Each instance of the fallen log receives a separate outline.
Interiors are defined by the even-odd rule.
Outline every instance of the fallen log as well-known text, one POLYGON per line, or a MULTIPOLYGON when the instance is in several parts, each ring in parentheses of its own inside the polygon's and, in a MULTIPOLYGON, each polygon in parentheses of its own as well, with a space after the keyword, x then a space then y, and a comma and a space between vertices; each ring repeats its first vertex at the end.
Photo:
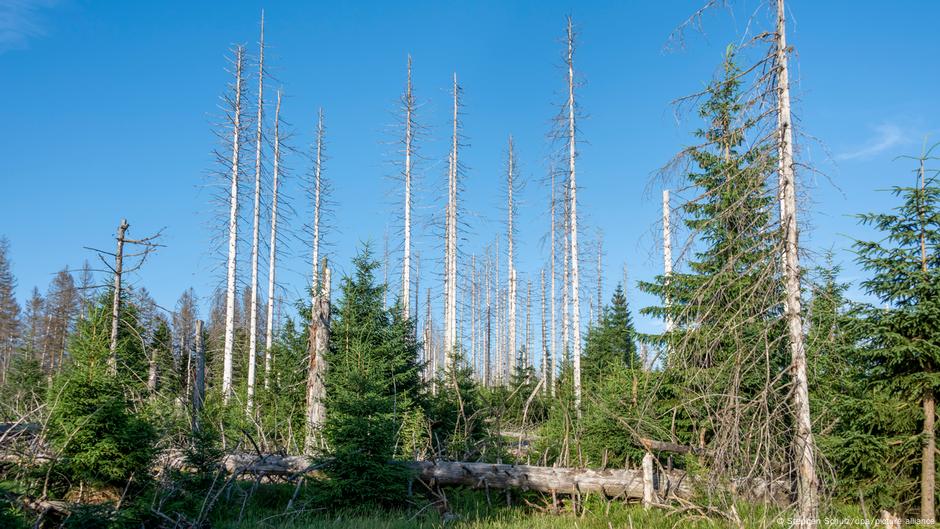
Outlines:
MULTIPOLYGON (((427 484, 441 486, 465 486, 473 488, 517 489, 538 491, 547 493, 580 494, 594 493, 613 498, 627 498, 642 499, 644 491, 643 472, 639 470, 617 469, 588 469, 502 464, 438 461, 417 461, 404 463, 416 473, 416 477, 427 484)), ((692 492, 682 472, 675 471, 652 476, 652 481, 659 496, 664 498, 669 496, 690 497, 692 492)))

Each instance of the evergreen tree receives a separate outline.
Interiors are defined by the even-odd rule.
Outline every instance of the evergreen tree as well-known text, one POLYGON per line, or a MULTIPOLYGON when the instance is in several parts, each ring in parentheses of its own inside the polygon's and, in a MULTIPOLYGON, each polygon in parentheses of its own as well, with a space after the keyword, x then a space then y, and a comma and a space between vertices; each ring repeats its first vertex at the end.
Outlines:
POLYGON ((401 500, 407 491, 407 472, 405 468, 390 464, 403 420, 420 397, 418 355, 410 323, 395 318, 402 312, 397 306, 390 309, 382 308, 386 285, 376 284, 374 273, 379 266, 366 246, 354 259, 355 274, 343 278, 331 325, 331 339, 327 377, 326 419, 323 433, 334 460, 328 470, 338 501, 392 505, 401 500))
POLYGON ((916 186, 895 186, 891 192, 902 201, 892 212, 864 214, 859 217, 862 224, 874 227, 883 237, 876 241, 856 241, 857 262, 873 275, 862 283, 867 292, 877 297, 884 306, 867 308, 864 321, 870 330, 870 378, 879 381, 882 389, 909 402, 920 403, 922 411, 918 420, 921 432, 921 518, 933 518, 936 492, 935 481, 936 466, 935 457, 936 417, 935 396, 940 386, 940 250, 940 188, 937 184, 937 172, 926 169, 924 164, 933 160, 927 152, 920 160, 916 186))
POLYGON ((610 305, 604 308, 597 326, 590 329, 585 339, 584 356, 582 360, 583 379, 587 390, 593 384, 599 384, 612 370, 621 368, 642 369, 635 341, 636 334, 622 285, 618 285, 611 299, 610 305))
POLYGON ((687 424, 691 430, 672 429, 670 435, 678 441, 720 445, 719 457, 711 463, 716 474, 738 475, 761 457, 761 469, 769 469, 776 477, 786 471, 786 446, 775 433, 787 428, 782 374, 789 362, 782 316, 783 292, 771 213, 775 201, 765 184, 775 167, 773 156, 751 137, 761 133, 742 102, 740 69, 735 65, 733 49, 729 48, 721 78, 711 84, 699 113, 705 124, 696 134, 702 143, 686 151, 694 169, 687 176, 694 198, 681 206, 686 226, 694 238, 693 250, 685 268, 651 282, 640 282, 640 289, 662 298, 663 306, 643 308, 644 314, 671 319, 675 328, 667 334, 646 337, 665 346, 665 377, 676 397, 676 425, 687 424))
POLYGON ((20 309, 15 296, 16 281, 12 273, 9 255, 9 241, 5 238, 0 238, 0 385, 6 380, 6 372, 13 360, 14 354, 19 348, 21 332, 20 309))

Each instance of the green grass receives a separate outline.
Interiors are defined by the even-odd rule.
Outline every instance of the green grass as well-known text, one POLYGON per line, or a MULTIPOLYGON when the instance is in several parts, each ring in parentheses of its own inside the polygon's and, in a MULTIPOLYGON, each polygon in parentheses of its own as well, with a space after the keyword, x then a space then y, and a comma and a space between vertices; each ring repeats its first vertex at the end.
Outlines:
MULTIPOLYGON (((645 510, 639 505, 605 501, 594 497, 584 503, 584 513, 573 515, 568 504, 562 513, 551 513, 529 505, 517 498, 512 507, 488 505, 484 494, 476 491, 459 491, 449 490, 448 494, 452 510, 456 516, 445 523, 434 509, 422 498, 415 498, 415 504, 397 512, 358 508, 336 512, 328 512, 310 503, 302 504, 306 510, 284 515, 284 503, 277 504, 263 499, 247 508, 239 521, 237 509, 214 520, 213 527, 221 529, 247 529, 251 528, 288 529, 428 529, 445 527, 459 529, 544 529, 563 528, 592 529, 671 529, 678 528, 701 529, 760 529, 789 527, 789 517, 759 508, 743 506, 739 509, 741 526, 717 515, 706 517, 694 513, 657 508, 645 510)), ((862 514, 853 508, 838 508, 824 515, 820 527, 866 527, 861 521, 862 514)), ((526 498, 532 505, 542 505, 542 498, 529 493, 526 498)), ((492 500, 505 499, 494 493, 492 500)))

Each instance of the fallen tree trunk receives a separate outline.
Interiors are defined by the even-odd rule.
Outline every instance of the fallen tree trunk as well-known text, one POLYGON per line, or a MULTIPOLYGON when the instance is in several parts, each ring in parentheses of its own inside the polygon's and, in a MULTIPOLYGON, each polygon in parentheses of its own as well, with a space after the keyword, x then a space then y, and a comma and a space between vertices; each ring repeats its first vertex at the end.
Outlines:
MULTIPOLYGON (((483 488, 532 490, 549 493, 576 494, 596 493, 613 498, 643 498, 643 472, 639 470, 615 469, 602 470, 522 465, 437 461, 418 461, 404 463, 416 472, 416 477, 432 486, 465 486, 473 488, 483 488)), ((675 471, 652 476, 654 487, 660 497, 690 497, 692 492, 682 472, 675 471)))

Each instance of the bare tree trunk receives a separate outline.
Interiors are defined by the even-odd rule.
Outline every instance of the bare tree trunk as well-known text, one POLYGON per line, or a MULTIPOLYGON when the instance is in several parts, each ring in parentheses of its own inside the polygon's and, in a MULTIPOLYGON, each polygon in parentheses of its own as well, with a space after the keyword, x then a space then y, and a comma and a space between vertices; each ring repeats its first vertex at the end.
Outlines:
POLYGON ((495 374, 493 378, 497 383, 501 383, 503 379, 503 340, 502 299, 500 277, 500 263, 499 238, 497 237, 495 244, 495 284, 493 288, 495 301, 495 315, 496 323, 495 342, 496 346, 495 357, 495 374))
MULTIPOLYGON (((924 442, 922 449, 921 482, 921 499, 920 516, 922 523, 929 524, 936 523, 935 506, 936 464, 935 460, 936 448, 936 428, 935 423, 936 415, 935 394, 929 388, 925 393, 922 404, 924 416, 923 432, 924 442)), ((925 278, 928 273, 928 266, 925 221, 923 217, 923 206, 919 210, 921 229, 920 233, 921 259, 921 267, 925 278)), ((924 160, 922 156, 919 169, 921 200, 925 199, 926 188, 924 160)))
POLYGON ((425 353, 427 365, 426 378, 430 384, 432 394, 436 394, 437 357, 434 350, 431 302, 431 289, 428 288, 426 298, 426 311, 425 320, 424 339, 425 353))
POLYGON ((225 327, 223 357, 223 369, 222 384, 223 402, 227 405, 232 395, 232 372, 235 326, 236 270, 237 257, 238 199, 238 183, 240 170, 239 161, 241 142, 241 110, 242 74, 244 55, 244 50, 239 45, 236 49, 235 84, 235 94, 233 108, 233 149, 231 165, 231 178, 228 251, 226 292, 225 327))
POLYGON ((543 267, 540 271, 541 291, 541 337, 540 346, 542 350, 541 367, 541 377, 544 382, 542 388, 542 393, 547 395, 550 381, 549 376, 549 353, 547 337, 546 302, 546 291, 545 270, 543 267))
POLYGON ((249 333, 248 368, 247 381, 246 406, 246 414, 250 416, 253 411, 256 372, 258 317, 258 271, 259 249, 261 185, 263 120, 264 36, 264 19, 262 10, 261 21, 258 84, 257 112, 256 119, 255 177, 251 261, 249 333))
POLYGON ((814 529, 818 522, 818 483, 815 465, 815 444, 812 431, 808 389, 807 368, 801 310, 801 295, 798 234, 791 114, 790 101, 784 0, 777 0, 777 22, 776 49, 778 106, 777 110, 781 198, 781 220, 784 236, 786 315, 791 354, 791 370, 794 386, 792 394, 794 418, 796 430, 795 447, 796 466, 798 471, 797 498, 799 516, 794 525, 808 529, 814 529))
POLYGON ((575 163, 576 155, 576 139, 573 56, 574 50, 574 37, 572 19, 568 17, 567 33, 568 99, 568 117, 569 183, 570 220, 571 268, 572 311, 573 369, 573 379, 575 403, 578 418, 581 419, 581 349, 580 302, 579 263, 577 209, 577 189, 575 163))
POLYGON ((264 371, 264 386, 266 390, 270 388, 270 378, 272 358, 274 319, 275 288, 276 284, 276 257, 278 205, 280 154, 279 115, 281 103, 281 93, 278 89, 276 103, 274 123, 274 153, 272 183, 272 197, 271 220, 269 251, 268 290, 266 313, 266 329, 264 371))
POLYGON ((325 447, 317 440, 326 416, 325 402, 326 394, 325 380, 328 367, 326 353, 329 347, 330 335, 331 300, 331 281, 330 272, 325 257, 322 263, 322 277, 318 284, 317 296, 311 310, 311 317, 308 348, 309 362, 307 382, 307 418, 305 443, 304 447, 307 454, 313 454, 325 447))
POLYGON ((457 341, 456 307, 457 255, 457 184, 459 168, 458 148, 459 144, 458 129, 459 87, 457 83, 457 76, 454 72, 453 81, 453 121, 452 148, 449 159, 449 170, 446 236, 446 278, 445 339, 444 347, 445 357, 445 368, 452 367, 457 341))
POLYGON ((525 344, 526 354, 524 359, 525 363, 524 367, 534 366, 534 357, 532 351, 531 328, 531 280, 527 280, 525 324, 525 344))
POLYGON ((195 367, 195 372, 194 383, 192 389, 192 402, 193 424, 194 429, 198 430, 205 394, 205 354, 203 342, 203 320, 196 320, 195 325, 195 339, 194 343, 195 367))
POLYGON ((483 383, 485 387, 491 386, 491 339, 492 335, 491 320, 491 296, 490 273, 490 261, 488 257, 486 265, 484 290, 486 299, 485 304, 485 317, 484 346, 483 383))
POLYGON ((598 233, 597 250, 597 290, 596 294, 597 298, 596 313, 596 323, 599 325, 603 317, 603 237, 603 233, 598 233))
MULTIPOLYGON (((673 263, 672 257, 671 224, 670 193, 670 189, 664 189, 662 195, 662 212, 663 234, 663 245, 664 277, 667 283, 672 273, 673 263)), ((665 321, 665 327, 666 333, 672 332, 674 326, 672 317, 669 311, 669 301, 668 294, 665 300, 667 311, 665 321)))
POLYGON ((508 361, 510 377, 516 367, 517 346, 516 333, 517 316, 516 312, 517 292, 516 276, 514 262, 514 205, 513 201, 514 181, 514 156, 512 135, 509 136, 507 179, 507 200, 508 204, 507 211, 508 216, 507 225, 508 267, 509 281, 508 306, 509 316, 508 324, 509 356, 508 361))
POLYGON ((322 202, 323 190, 322 173, 324 128, 323 119, 323 110, 321 107, 318 111, 314 173, 314 213, 313 226, 312 259, 313 272, 312 295, 315 301, 318 289, 317 281, 320 279, 320 273, 318 269, 320 262, 319 250, 320 242, 320 223, 322 211, 322 202))
POLYGON ((112 374, 116 374, 118 362, 117 353, 119 330, 119 326, 121 315, 121 302, 123 262, 123 249, 125 241, 125 233, 129 226, 126 219, 122 219, 117 231, 117 247, 115 255, 114 278, 114 290, 112 298, 112 313, 109 355, 109 369, 112 374))
POLYGON ((551 379, 548 384, 551 396, 554 397, 556 390, 555 378, 557 375, 557 348, 556 339, 557 335, 556 326, 557 319, 556 314, 556 288, 555 284, 556 278, 556 203, 555 172, 554 168, 551 168, 550 211, 551 222, 550 231, 550 282, 551 326, 550 330, 551 336, 550 340, 551 370, 550 375, 551 379))
POLYGON ((404 318, 408 319, 410 314, 411 230, 411 213, 412 203, 411 190, 412 176, 411 172, 412 166, 412 150, 414 101, 412 89, 412 60, 409 54, 408 59, 407 86, 404 98, 405 120, 405 151, 404 174, 405 193, 404 204, 404 248, 402 266, 402 307, 404 318))

